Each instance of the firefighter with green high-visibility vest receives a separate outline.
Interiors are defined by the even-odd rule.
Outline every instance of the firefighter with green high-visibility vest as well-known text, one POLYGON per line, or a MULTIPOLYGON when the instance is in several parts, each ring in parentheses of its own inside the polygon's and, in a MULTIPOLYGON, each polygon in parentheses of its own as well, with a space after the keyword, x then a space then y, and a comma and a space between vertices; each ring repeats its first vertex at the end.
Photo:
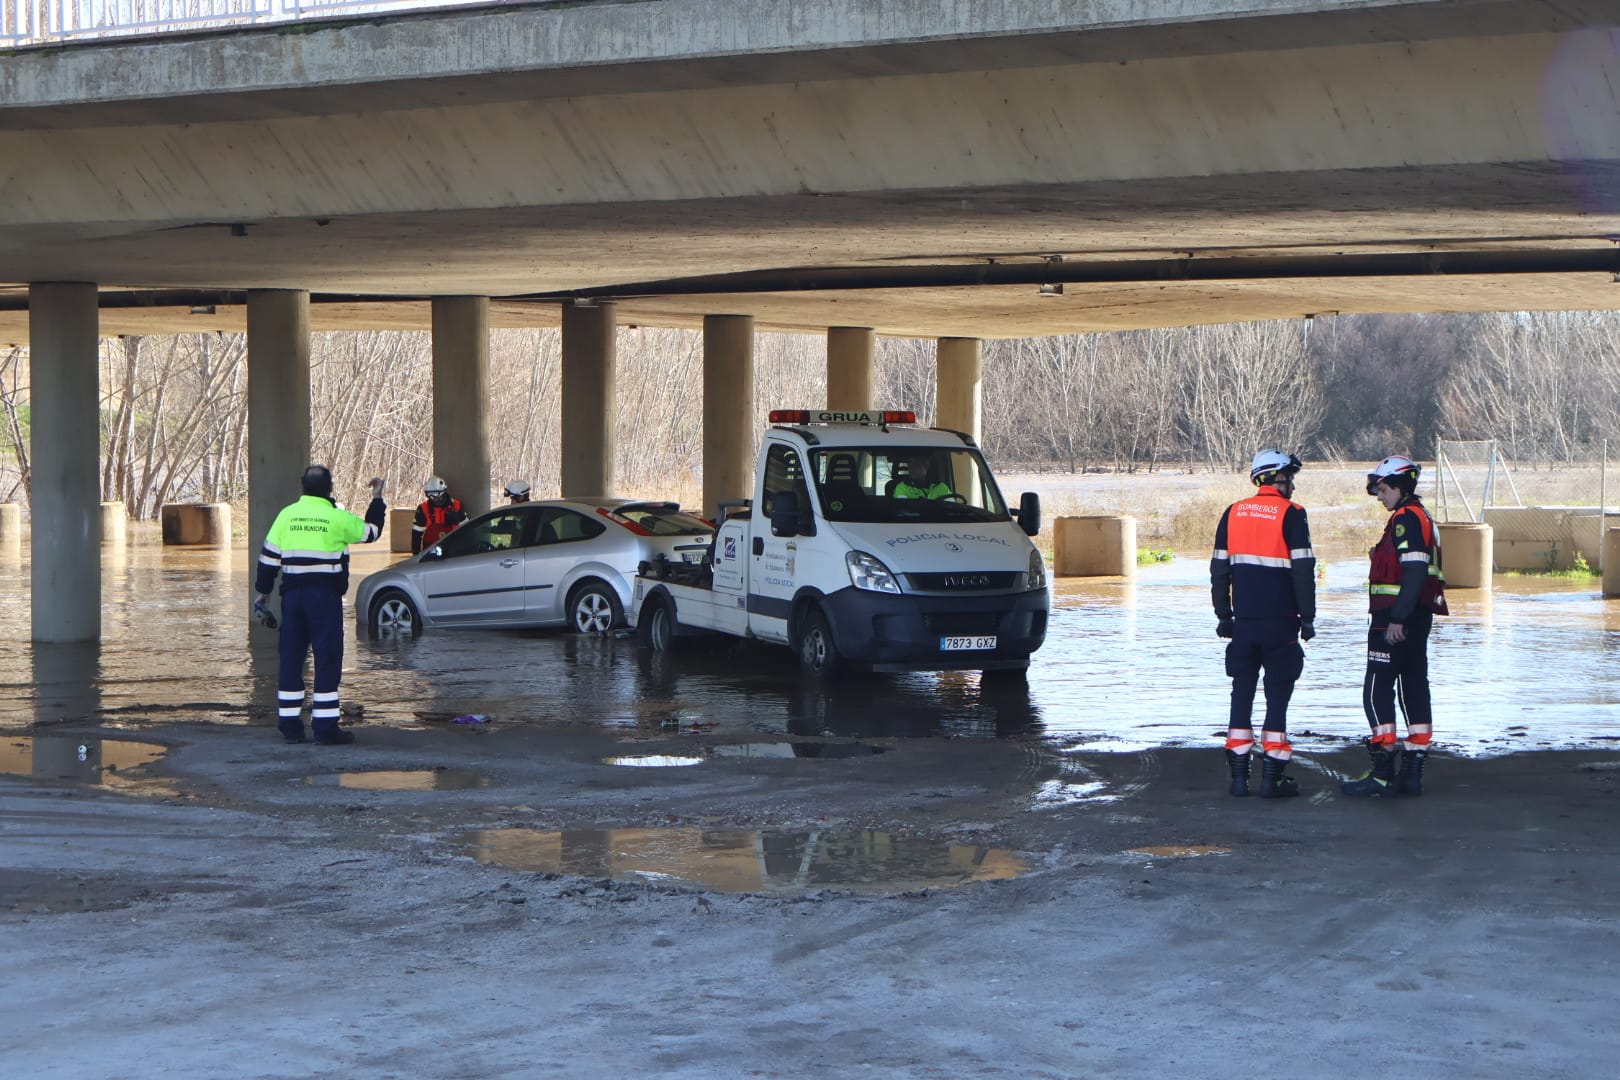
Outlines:
POLYGON ((1409 458, 1395 454, 1382 460, 1368 475, 1367 490, 1391 513, 1379 542, 1370 552, 1368 661, 1362 697, 1371 732, 1367 745, 1372 767, 1366 775, 1341 785, 1344 794, 1355 796, 1420 795, 1432 734, 1432 713, 1426 648, 1435 615, 1447 615, 1440 541, 1435 524, 1415 492, 1421 467, 1409 458), (1399 748, 1396 709, 1397 692, 1407 728, 1404 750, 1399 748))
POLYGON ((387 514, 381 477, 370 480, 372 497, 364 519, 338 507, 332 496, 333 482, 329 469, 313 464, 302 474, 302 497, 279 512, 263 543, 255 582, 256 612, 266 612, 269 595, 279 573, 281 580, 281 612, 279 628, 278 727, 286 742, 306 742, 302 718, 305 688, 303 672, 306 656, 313 651, 314 679, 310 731, 314 741, 325 746, 352 743, 354 735, 339 726, 340 712, 339 692, 345 628, 342 601, 348 585, 348 544, 375 541, 384 529, 387 514))

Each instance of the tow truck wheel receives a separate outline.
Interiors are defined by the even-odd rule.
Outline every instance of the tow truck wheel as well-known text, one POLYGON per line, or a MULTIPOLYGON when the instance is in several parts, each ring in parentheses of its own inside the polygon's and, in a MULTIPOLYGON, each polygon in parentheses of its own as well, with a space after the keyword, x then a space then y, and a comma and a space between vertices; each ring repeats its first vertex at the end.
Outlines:
POLYGON ((408 595, 397 589, 388 589, 381 593, 373 603, 370 613, 369 626, 372 637, 410 637, 419 632, 420 624, 418 613, 408 595))
POLYGON ((568 602, 568 617, 570 628, 579 633, 607 633, 623 622, 622 609, 617 596, 609 586, 599 580, 590 580, 576 587, 570 595, 568 602))
POLYGON ((829 677, 836 673, 842 665, 830 627, 820 609, 812 608, 805 615, 799 643, 801 666, 805 673, 823 678, 829 677))
POLYGON ((661 599, 653 599, 644 606, 639 622, 640 633, 643 644, 654 652, 668 652, 673 647, 675 624, 673 614, 668 603, 661 599))

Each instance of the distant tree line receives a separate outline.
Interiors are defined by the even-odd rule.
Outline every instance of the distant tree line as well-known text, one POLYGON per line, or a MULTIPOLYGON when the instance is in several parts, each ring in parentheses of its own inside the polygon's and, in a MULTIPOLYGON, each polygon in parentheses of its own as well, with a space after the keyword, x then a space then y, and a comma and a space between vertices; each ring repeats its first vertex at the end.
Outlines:
MULTIPOLYGON (((1620 316, 1606 312, 1422 316, 1354 316, 985 342, 983 445, 1001 464, 1067 470, 1150 470, 1170 465, 1236 468, 1263 444, 1295 449, 1310 459, 1371 460, 1393 451, 1432 456, 1436 438, 1496 439, 1508 459, 1541 466, 1591 459, 1604 439, 1620 440, 1620 316)), ((102 494, 125 502, 135 517, 153 518, 164 501, 241 499, 247 485, 246 342, 242 335, 192 334, 104 341, 101 360, 102 494)), ((312 343, 313 447, 357 501, 366 476, 382 474, 396 493, 414 492, 432 470, 430 338, 420 332, 317 333, 312 343)), ((626 494, 656 495, 678 477, 690 482, 701 468, 701 335, 687 331, 623 328, 617 340, 617 486, 626 494)), ((526 476, 542 494, 558 487, 560 337, 556 330, 496 331, 491 339, 491 483, 526 476)), ((762 431, 769 408, 821 405, 825 398, 825 344, 820 336, 763 334, 757 339, 754 427, 762 431)), ((0 351, 0 500, 25 498, 30 474, 27 351, 0 351)), ((881 339, 875 392, 881 406, 915 409, 929 423, 935 407, 934 343, 922 340, 881 339)))

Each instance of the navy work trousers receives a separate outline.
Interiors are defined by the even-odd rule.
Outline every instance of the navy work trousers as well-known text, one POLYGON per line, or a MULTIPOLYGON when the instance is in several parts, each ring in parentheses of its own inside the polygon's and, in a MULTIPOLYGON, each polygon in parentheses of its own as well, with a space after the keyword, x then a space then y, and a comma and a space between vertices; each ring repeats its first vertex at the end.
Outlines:
POLYGON ((1299 619, 1291 617, 1282 619, 1236 619, 1234 634, 1226 649, 1226 671, 1233 681, 1229 727, 1252 729, 1252 715, 1255 692, 1263 670, 1266 707, 1264 730, 1282 732, 1287 731, 1287 708, 1295 684, 1303 670, 1304 653, 1298 641, 1299 619))
POLYGON ((1390 645, 1385 636, 1388 628, 1387 615, 1382 625, 1375 621, 1368 630, 1368 662, 1364 685, 1364 708, 1373 734, 1396 731, 1396 711, 1397 691, 1400 707, 1409 728, 1417 726, 1427 730, 1432 724, 1432 708, 1428 669, 1427 642, 1433 627, 1433 614, 1420 609, 1404 623, 1405 637, 1399 644, 1390 645))
POLYGON ((318 739, 337 729, 340 713, 339 695, 344 639, 342 595, 330 588, 310 584, 283 592, 279 639, 278 726, 284 736, 294 737, 303 735, 301 712, 305 686, 303 672, 307 653, 314 651, 314 692, 311 713, 312 734, 318 739))

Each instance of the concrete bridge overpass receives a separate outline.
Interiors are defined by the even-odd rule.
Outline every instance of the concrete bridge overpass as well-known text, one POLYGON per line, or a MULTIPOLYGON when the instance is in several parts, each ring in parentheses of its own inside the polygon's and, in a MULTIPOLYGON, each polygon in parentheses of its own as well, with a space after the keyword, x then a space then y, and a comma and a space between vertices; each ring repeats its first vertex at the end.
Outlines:
MULTIPOLYGON (((94 451, 69 433, 94 427, 95 334, 249 329, 254 429, 296 430, 307 413, 307 334, 312 327, 432 327, 435 337, 439 467, 469 490, 489 473, 480 437, 489 325, 564 326, 565 487, 603 491, 611 474, 612 323, 705 326, 709 361, 705 502, 740 492, 748 480, 749 448, 720 434, 751 398, 749 343, 753 329, 829 329, 830 396, 848 406, 869 395, 872 332, 942 338, 942 420, 974 427, 979 338, 1343 312, 1611 308, 1620 264, 1620 9, 1605 0, 1013 0, 994 5, 955 0, 640 0, 454 11, 0 53, 0 339, 34 342, 37 477, 63 495, 35 499, 36 526, 77 535, 95 518, 94 451)), ((251 534, 261 534, 309 446, 255 439, 251 534)), ((34 615, 38 637, 95 636, 94 600, 64 604, 77 615, 34 615)), ((81 575, 87 548, 35 561, 35 591, 81 575)))

